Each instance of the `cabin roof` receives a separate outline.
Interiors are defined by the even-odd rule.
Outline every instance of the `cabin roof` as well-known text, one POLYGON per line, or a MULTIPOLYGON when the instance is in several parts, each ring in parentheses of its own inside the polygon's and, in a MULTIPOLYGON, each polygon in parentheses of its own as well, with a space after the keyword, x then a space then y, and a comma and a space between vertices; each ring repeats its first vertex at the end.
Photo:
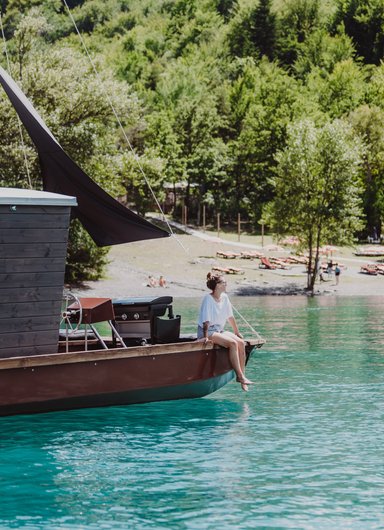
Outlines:
POLYGON ((76 206, 77 202, 76 197, 41 191, 25 189, 7 188, 0 188, 0 204, 11 205, 37 205, 70 206, 76 206))

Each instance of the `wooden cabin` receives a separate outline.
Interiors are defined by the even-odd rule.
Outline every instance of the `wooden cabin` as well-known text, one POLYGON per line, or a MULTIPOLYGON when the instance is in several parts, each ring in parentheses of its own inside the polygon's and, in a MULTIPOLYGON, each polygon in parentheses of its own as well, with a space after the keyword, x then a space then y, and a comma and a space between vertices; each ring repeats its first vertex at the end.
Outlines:
POLYGON ((66 258, 68 234, 71 207, 76 205, 76 198, 47 192, 6 188, 0 188, 0 358, 49 353, 57 351, 66 258))

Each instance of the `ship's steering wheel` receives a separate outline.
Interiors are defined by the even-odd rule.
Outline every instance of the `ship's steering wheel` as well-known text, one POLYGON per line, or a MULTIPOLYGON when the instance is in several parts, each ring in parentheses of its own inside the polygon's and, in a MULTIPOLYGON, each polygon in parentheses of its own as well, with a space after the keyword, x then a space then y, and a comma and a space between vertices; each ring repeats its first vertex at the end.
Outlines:
POLYGON ((63 295, 61 315, 60 327, 65 326, 66 334, 70 335, 75 333, 79 328, 82 322, 82 308, 81 303, 78 297, 71 292, 67 291, 63 295))

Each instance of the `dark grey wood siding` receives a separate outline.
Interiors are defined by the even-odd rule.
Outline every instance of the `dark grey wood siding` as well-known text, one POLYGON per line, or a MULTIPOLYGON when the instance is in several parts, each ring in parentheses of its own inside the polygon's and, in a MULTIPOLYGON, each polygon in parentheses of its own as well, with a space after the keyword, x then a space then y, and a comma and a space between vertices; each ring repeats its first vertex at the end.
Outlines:
POLYGON ((0 204, 0 357, 20 356, 50 353, 57 351, 58 336, 63 288, 70 210, 69 206, 18 205, 14 212, 9 206, 0 204))

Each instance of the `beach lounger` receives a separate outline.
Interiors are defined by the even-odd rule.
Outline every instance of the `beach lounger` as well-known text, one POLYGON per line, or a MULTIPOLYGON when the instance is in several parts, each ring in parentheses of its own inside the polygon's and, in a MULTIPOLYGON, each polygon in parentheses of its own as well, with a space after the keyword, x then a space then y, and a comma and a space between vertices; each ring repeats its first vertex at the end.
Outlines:
POLYGON ((233 267, 229 267, 228 270, 229 272, 227 273, 232 274, 244 274, 244 271, 242 269, 233 267))
POLYGON ((276 266, 278 268, 284 269, 288 269, 287 260, 286 262, 285 258, 270 257, 269 260, 271 264, 276 266))
POLYGON ((241 252, 241 257, 243 259, 255 259, 255 258, 259 259, 265 256, 263 255, 265 254, 255 251, 245 251, 241 252))
POLYGON ((377 275, 378 273, 378 271, 376 265, 373 265, 369 264, 361 267, 360 272, 365 274, 372 275, 377 275))
POLYGON ((212 271, 221 273, 226 274, 229 272, 229 269, 227 268, 217 266, 213 266, 212 269, 212 271))
POLYGON ((224 274, 244 274, 244 272, 242 269, 233 267, 224 268, 224 267, 215 266, 211 268, 213 272, 218 272, 224 274))
POLYGON ((260 259, 261 263, 259 265, 260 268, 264 268, 272 270, 274 270, 278 267, 277 266, 272 264, 267 257, 263 257, 261 258, 260 259))
POLYGON ((234 259, 241 256, 240 255, 240 254, 235 252, 227 251, 217 251, 216 254, 216 256, 221 258, 228 259, 234 259))

